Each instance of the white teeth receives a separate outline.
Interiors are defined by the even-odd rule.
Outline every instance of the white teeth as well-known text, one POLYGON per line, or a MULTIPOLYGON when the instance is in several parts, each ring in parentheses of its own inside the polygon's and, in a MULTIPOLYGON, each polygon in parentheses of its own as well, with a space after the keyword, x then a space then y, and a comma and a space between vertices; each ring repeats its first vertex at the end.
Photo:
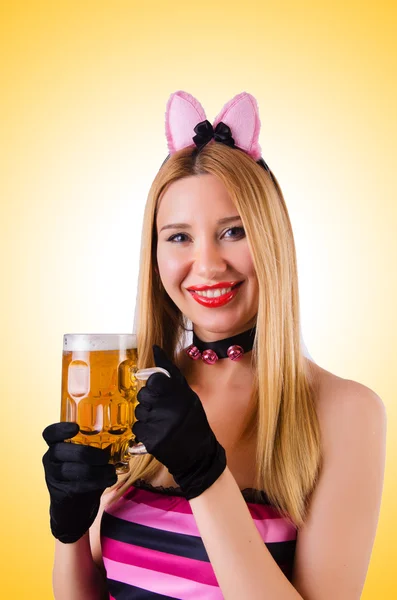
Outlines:
POLYGON ((230 287, 226 288, 218 289, 213 290, 199 291, 194 292, 201 296, 212 298, 213 297, 218 297, 227 293, 231 291, 233 289, 230 287))

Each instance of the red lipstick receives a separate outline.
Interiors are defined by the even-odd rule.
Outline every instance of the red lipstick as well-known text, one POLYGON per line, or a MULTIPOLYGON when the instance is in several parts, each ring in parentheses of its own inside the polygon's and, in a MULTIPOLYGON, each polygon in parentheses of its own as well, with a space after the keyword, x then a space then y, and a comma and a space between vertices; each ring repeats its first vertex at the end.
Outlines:
MULTIPOLYGON (((238 293, 241 286, 244 282, 240 282, 239 284, 230 291, 220 296, 210 298, 202 296, 196 293, 197 290, 190 288, 189 290, 192 296, 200 305, 211 308, 214 308, 223 306, 230 302, 238 293)), ((220 287, 233 287, 230 285, 223 285, 224 281, 221 285, 213 286, 212 288, 208 288, 208 286, 204 286, 204 290, 205 289, 216 289, 220 287)), ((203 287, 203 286, 196 286, 199 287, 203 287)))

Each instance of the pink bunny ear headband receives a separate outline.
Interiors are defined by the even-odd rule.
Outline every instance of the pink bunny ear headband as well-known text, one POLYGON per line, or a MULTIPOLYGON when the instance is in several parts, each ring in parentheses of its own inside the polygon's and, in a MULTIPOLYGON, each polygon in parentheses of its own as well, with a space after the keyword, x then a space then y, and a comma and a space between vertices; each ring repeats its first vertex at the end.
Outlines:
POLYGON ((260 126, 258 107, 256 99, 249 93, 243 92, 233 97, 223 108, 214 121, 214 126, 207 120, 203 107, 193 96, 183 91, 178 91, 171 94, 167 104, 165 121, 167 142, 169 153, 163 164, 167 161, 170 156, 181 149, 192 145, 192 140, 195 145, 192 155, 197 154, 206 144, 212 140, 223 143, 233 148, 238 148, 244 151, 266 170, 271 175, 270 169, 261 156, 261 149, 258 141, 260 126))

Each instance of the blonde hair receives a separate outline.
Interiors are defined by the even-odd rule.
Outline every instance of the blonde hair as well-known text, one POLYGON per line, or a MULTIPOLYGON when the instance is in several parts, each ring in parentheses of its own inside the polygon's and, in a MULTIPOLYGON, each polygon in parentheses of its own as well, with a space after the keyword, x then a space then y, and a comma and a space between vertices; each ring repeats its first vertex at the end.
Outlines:
MULTIPOLYGON (((153 366, 152 344, 160 345, 171 359, 177 362, 179 345, 186 331, 186 318, 166 293, 155 270, 157 237, 156 216, 159 200, 171 183, 184 177, 203 174, 213 174, 222 181, 242 219, 259 285, 259 299, 254 347, 252 351, 253 379, 251 415, 245 426, 243 435, 257 434, 256 466, 256 488, 264 491, 272 504, 297 527, 301 526, 305 519, 309 497, 315 487, 321 463, 320 432, 315 406, 314 389, 308 376, 300 339, 300 319, 296 254, 292 229, 283 195, 274 175, 267 172, 243 151, 210 141, 193 160, 191 147, 175 152, 162 166, 154 180, 149 193, 144 215, 136 312, 139 368, 153 366)), ((119 481, 114 499, 119 497, 135 480, 155 475, 162 466, 152 455, 131 458, 130 473, 119 481)))

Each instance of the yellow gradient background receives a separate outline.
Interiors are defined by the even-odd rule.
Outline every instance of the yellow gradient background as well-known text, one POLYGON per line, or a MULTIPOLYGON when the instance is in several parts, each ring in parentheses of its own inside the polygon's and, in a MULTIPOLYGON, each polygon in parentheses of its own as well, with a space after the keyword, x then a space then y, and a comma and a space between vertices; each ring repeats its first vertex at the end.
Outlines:
POLYGON ((291 216, 298 254, 304 340, 316 363, 338 375, 361 382, 380 394, 388 410, 387 465, 379 526, 363 595, 364 600, 391 600, 397 597, 395 575, 397 526, 396 327, 397 137, 397 11, 395 2, 287 1, 197 2, 52 0, 0 1, 1 89, 0 93, 1 263, 1 377, 2 427, 1 440, 2 598, 52 599, 51 575, 54 546, 48 523, 48 496, 40 460, 46 448, 40 431, 59 417, 62 335, 66 332, 132 332, 142 215, 149 186, 167 153, 163 116, 169 95, 180 88, 198 97, 211 121, 230 98, 245 89, 258 99, 262 125, 260 140, 264 157, 280 181, 291 216))

